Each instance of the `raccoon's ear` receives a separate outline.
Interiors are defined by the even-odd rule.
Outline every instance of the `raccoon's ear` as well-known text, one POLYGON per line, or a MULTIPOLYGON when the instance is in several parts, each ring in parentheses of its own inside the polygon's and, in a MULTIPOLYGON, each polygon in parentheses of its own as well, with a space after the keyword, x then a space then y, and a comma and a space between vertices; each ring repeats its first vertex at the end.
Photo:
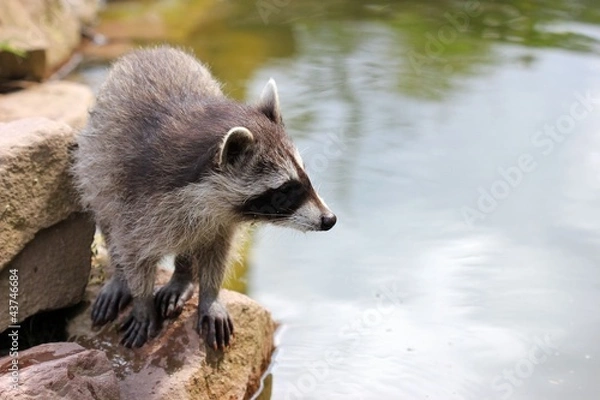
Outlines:
POLYGON ((282 124, 282 118, 280 109, 278 93, 276 84, 273 78, 270 78, 263 91, 260 98, 258 105, 258 109, 268 117, 272 121, 278 124, 282 124))
POLYGON ((229 130, 222 140, 218 151, 217 162, 219 167, 222 167, 235 161, 242 153, 245 150, 253 144, 254 138, 251 132, 246 127, 234 127, 229 130))

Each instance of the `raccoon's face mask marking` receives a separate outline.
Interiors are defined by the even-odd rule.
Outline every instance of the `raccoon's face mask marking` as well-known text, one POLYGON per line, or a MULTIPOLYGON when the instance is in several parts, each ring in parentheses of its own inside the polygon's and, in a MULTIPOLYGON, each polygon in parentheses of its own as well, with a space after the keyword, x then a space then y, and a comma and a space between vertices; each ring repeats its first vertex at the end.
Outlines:
POLYGON ((286 182, 277 188, 270 189, 246 201, 242 207, 242 212, 246 215, 262 218, 271 221, 291 217, 294 213, 307 199, 309 195, 308 191, 300 181, 296 180, 291 180, 286 182))
POLYGON ((248 217, 304 231, 315 230, 329 230, 336 224, 336 218, 323 201, 315 192, 307 176, 302 169, 296 172, 298 178, 292 178, 275 188, 270 188, 246 200, 241 207, 241 212, 248 217))

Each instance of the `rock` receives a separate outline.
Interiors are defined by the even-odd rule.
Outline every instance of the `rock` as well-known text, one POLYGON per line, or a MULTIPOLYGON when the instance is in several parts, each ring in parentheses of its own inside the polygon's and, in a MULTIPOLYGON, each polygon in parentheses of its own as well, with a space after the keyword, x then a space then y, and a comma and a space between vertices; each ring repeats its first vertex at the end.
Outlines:
MULTIPOLYGON (((75 214, 80 208, 69 174, 70 151, 74 138, 74 131, 68 125, 43 118, 31 118, 0 124, 0 291, 7 294, 9 269, 15 268, 19 270, 19 322, 38 311, 59 308, 78 303, 82 298, 90 267, 90 247, 93 236, 94 224, 82 214, 75 214)), ((8 326, 8 315, 0 312, 0 332, 8 326)))
MULTIPOLYGON (((68 329, 75 341, 87 348, 103 349, 109 354, 120 382, 122 399, 168 400, 203 399, 249 399, 260 386, 262 376, 268 367, 274 347, 273 337, 276 326, 267 310, 246 296, 232 291, 222 290, 220 296, 230 313, 235 325, 235 336, 232 346, 222 353, 206 348, 195 330, 197 319, 197 295, 193 296, 177 319, 166 321, 158 337, 152 340, 140 349, 130 350, 119 345, 119 334, 111 323, 97 331, 91 330, 90 309, 72 321, 68 329)), ((91 301, 100 287, 92 287, 87 291, 91 301)), ((159 282, 165 282, 164 272, 160 272, 159 282)))
POLYGON ((120 385, 123 399, 134 399, 138 398, 162 400, 205 399, 223 399, 240 400, 250 398, 259 388, 261 376, 269 365, 273 348, 273 336, 275 325, 267 311, 255 302, 247 297, 235 292, 223 290, 220 295, 235 323, 235 341, 223 354, 205 347, 195 329, 197 320, 196 301, 189 303, 180 317, 167 325, 160 336, 146 346, 134 352, 132 360, 134 370, 124 375, 120 385))
POLYGON ((48 1, 44 0, 1 0, 0 5, 0 67, 0 79, 30 79, 41 80, 66 62, 80 42, 82 26, 92 22, 97 11, 98 0, 90 0, 48 1))
POLYGON ((17 389, 12 388, 12 374, 8 372, 12 365, 12 357, 5 357, 0 359, 0 371, 5 374, 0 375, 0 399, 23 400, 57 400, 61 399, 84 400, 120 400, 118 381, 107 357, 103 352, 96 350, 87 350, 74 343, 48 343, 18 353, 19 369, 18 373, 19 385, 17 389))
POLYGON ((10 271, 16 269, 18 278, 18 316, 10 315, 5 312, 0 313, 0 331, 4 330, 12 323, 17 323, 40 311, 60 309, 79 303, 83 298, 90 273, 91 259, 91 251, 90 247, 96 226, 87 214, 79 213, 73 213, 66 219, 46 229, 41 230, 25 247, 0 273, 0 293, 9 293, 10 271), (12 316, 17 319, 11 321, 12 316))
POLYGON ((77 83, 62 81, 54 81, 33 86, 29 89, 5 95, 0 96, 0 122, 7 122, 23 118, 38 117, 45 117, 55 121, 61 121, 77 130, 84 126, 88 115, 88 109, 92 106, 94 99, 93 93, 87 86, 77 83))
POLYGON ((46 56, 42 45, 37 46, 30 43, 28 46, 23 46, 19 49, 12 49, 5 47, 0 50, 0 64, 3 68, 0 68, 0 81, 4 79, 26 79, 40 81, 46 74, 46 56))
POLYGON ((49 227, 63 220, 80 208, 69 175, 69 149, 73 141, 73 130, 65 124, 51 121, 43 118, 31 118, 0 125, 0 219, 1 223, 0 228, 0 270, 4 268, 12 258, 18 254, 39 230, 49 227))

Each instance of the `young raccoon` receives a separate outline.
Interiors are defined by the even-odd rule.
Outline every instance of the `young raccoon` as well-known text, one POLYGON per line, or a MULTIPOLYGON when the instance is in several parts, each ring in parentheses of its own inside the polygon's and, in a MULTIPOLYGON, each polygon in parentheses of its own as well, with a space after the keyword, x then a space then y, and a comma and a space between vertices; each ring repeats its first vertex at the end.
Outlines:
POLYGON ((124 332, 122 343, 128 347, 139 347, 159 332, 161 318, 177 316, 193 292, 192 279, 198 278, 200 294, 197 329, 209 346, 222 349, 229 344, 234 328, 230 317, 218 297, 228 263, 234 255, 233 245, 243 224, 262 221, 306 231, 330 230, 336 222, 336 218, 312 187, 299 154, 284 130, 275 82, 269 80, 257 105, 243 105, 226 98, 206 67, 190 55, 174 48, 160 47, 130 53, 115 63, 100 91, 86 127, 79 136, 73 172, 84 203, 93 213, 106 241, 115 274, 102 288, 93 306, 92 319, 96 326, 116 319, 119 311, 133 299, 132 311, 121 327, 124 332), (165 255, 175 255, 175 270, 170 281, 153 296, 156 265, 165 255))

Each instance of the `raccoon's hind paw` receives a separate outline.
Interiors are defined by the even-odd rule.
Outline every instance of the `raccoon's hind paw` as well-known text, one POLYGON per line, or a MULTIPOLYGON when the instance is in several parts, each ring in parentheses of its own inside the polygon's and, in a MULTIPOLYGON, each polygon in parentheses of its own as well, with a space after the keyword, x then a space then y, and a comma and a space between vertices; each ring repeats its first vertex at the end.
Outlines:
POLYGON ((155 306, 159 314, 163 318, 173 318, 179 315, 182 311, 186 301, 190 299, 193 294, 194 286, 189 280, 180 280, 173 277, 167 284, 159 289, 155 296, 155 306))
POLYGON ((134 299, 133 309, 125 321, 120 327, 120 331, 124 331, 123 337, 120 343, 129 348, 139 348, 150 339, 156 336, 160 329, 160 322, 154 306, 152 297, 141 299, 134 299))
POLYGON ((130 291, 126 283, 117 277, 113 277, 110 281, 105 284, 100 291, 95 300, 92 309, 91 318, 94 326, 101 326, 116 319, 118 313, 128 305, 132 299, 130 291))
POLYGON ((220 349, 222 350, 229 345, 234 333, 233 323, 225 307, 217 300, 209 304, 200 303, 199 308, 199 317, 197 327, 197 331, 204 339, 207 346, 211 347, 215 350, 220 349))

